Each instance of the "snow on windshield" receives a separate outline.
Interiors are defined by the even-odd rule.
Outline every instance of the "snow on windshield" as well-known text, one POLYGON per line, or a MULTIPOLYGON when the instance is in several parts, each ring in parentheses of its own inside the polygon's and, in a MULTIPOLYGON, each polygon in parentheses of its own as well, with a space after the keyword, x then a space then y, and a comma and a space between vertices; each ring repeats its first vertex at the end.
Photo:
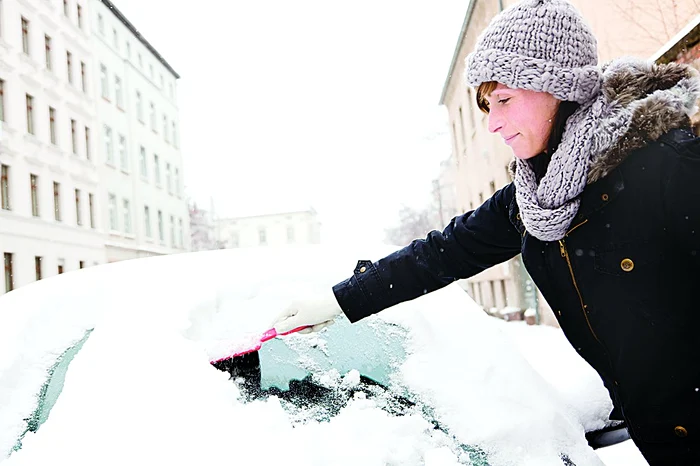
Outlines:
MULTIPOLYGON (((357 397, 327 422, 294 423, 278 398, 246 402, 229 376, 210 367, 209 358, 223 347, 264 331, 288 301, 328 287, 352 273, 357 258, 378 259, 391 250, 376 248, 334 250, 326 247, 302 247, 279 250, 213 251, 123 262, 74 272, 21 288, 0 299, 0 459, 8 456, 22 431, 22 420, 30 415, 47 370, 64 349, 82 338, 86 329, 95 329, 70 366, 62 393, 45 424, 35 433, 25 435, 22 448, 4 461, 9 466, 44 464, 215 464, 224 461, 236 464, 336 465, 441 465, 470 464, 456 444, 476 445, 489 454, 490 465, 561 465, 560 454, 565 454, 577 465, 603 464, 585 442, 584 431, 602 427, 612 406, 597 375, 570 348, 559 330, 507 324, 486 316, 456 284, 381 313, 380 318, 408 328, 408 355, 396 376, 435 409, 435 415, 459 441, 455 442, 418 413, 395 417, 378 407, 374 401, 357 397)), ((351 372, 346 383, 353 383, 358 373, 351 372)), ((324 333, 310 339, 324 340, 324 333)), ((296 342, 308 337, 294 336, 296 342)))

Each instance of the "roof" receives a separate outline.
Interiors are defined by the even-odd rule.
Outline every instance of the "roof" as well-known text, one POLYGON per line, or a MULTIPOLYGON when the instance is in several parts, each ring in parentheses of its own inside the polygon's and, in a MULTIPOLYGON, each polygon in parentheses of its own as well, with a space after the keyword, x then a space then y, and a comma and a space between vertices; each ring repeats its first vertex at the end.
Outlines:
POLYGON ((157 51, 140 33, 116 6, 110 0, 101 0, 102 2, 134 35, 158 60, 164 66, 173 74, 176 79, 180 79, 180 76, 157 51))
POLYGON ((445 100, 450 81, 458 60, 460 50, 475 6, 476 0, 470 0, 469 5, 460 32, 459 36, 453 55, 448 73, 444 84, 439 103, 439 105, 443 105, 445 100))
POLYGON ((700 14, 693 19, 675 36, 660 48, 651 58, 654 62, 667 63, 675 60, 679 53, 684 49, 688 49, 700 42, 700 14))

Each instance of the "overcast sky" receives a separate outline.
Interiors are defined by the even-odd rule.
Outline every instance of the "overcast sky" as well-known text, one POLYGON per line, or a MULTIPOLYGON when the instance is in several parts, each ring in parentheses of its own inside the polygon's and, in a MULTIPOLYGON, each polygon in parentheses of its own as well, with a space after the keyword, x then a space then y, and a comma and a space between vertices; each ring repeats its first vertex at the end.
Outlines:
POLYGON ((201 0, 195 3, 166 0, 114 0, 115 4, 180 75, 178 97, 185 182, 189 196, 207 206, 213 197, 218 216, 244 215, 313 207, 320 213, 324 241, 383 241, 385 228, 395 225, 400 205, 422 206, 429 201, 431 180, 437 176, 440 162, 451 155, 445 108, 438 104, 469 0, 305 0, 287 1, 201 0))

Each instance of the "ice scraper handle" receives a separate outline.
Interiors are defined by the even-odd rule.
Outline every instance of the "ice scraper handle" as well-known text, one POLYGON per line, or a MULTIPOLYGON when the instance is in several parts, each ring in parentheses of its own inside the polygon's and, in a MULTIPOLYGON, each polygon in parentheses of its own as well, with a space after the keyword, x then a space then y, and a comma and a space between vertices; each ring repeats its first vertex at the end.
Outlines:
POLYGON ((292 334, 311 327, 307 325, 308 326, 303 326, 297 327, 293 329, 282 333, 278 333, 275 328, 272 328, 263 333, 260 342, 262 343, 270 340, 278 336, 282 336, 292 334))

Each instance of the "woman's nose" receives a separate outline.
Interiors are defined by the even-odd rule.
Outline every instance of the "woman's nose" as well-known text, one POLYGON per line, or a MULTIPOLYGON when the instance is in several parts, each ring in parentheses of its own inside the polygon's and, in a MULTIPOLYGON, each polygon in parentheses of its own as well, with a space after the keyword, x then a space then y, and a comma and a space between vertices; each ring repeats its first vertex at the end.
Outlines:
POLYGON ((496 133, 502 128, 503 124, 502 117, 498 113, 498 112, 491 109, 488 115, 488 128, 489 132, 496 133))

